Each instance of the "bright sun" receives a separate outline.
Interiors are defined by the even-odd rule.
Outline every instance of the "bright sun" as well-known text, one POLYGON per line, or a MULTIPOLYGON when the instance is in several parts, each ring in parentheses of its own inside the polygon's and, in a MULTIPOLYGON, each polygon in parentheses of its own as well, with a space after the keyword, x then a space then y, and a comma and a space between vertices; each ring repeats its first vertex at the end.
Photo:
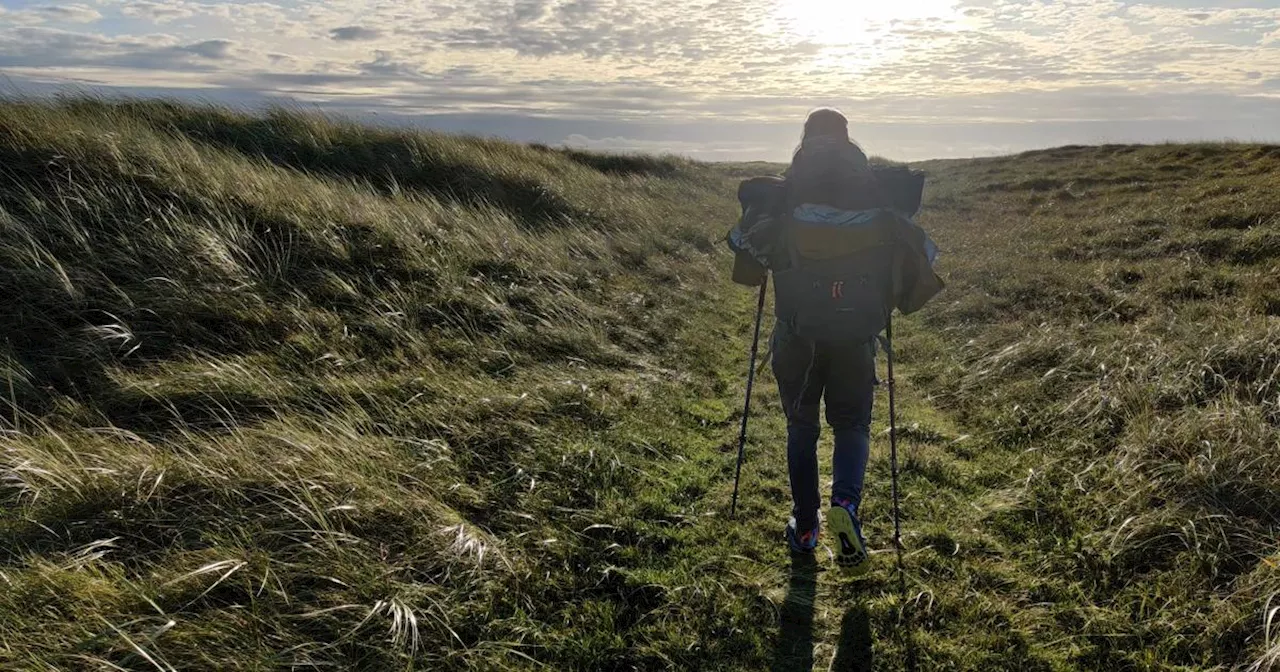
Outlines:
POLYGON ((853 46, 869 46, 890 29, 893 22, 929 19, 953 20, 959 17, 955 0, 778 0, 775 16, 779 29, 800 39, 830 47, 853 46))

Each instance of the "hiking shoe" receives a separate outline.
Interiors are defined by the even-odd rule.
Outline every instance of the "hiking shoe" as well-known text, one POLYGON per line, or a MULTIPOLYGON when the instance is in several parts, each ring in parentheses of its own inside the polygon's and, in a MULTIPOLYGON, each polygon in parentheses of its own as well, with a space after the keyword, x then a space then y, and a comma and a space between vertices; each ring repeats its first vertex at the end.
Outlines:
POLYGON ((802 533, 797 533, 796 524, 796 520, 793 516, 787 524, 785 533, 788 544, 792 552, 798 554, 813 554, 818 544, 819 530, 819 525, 809 530, 802 533))
POLYGON ((861 531, 861 526, 852 503, 847 500, 835 500, 828 516, 828 527, 833 540, 837 544, 836 563, 856 575, 865 574, 870 564, 870 557, 866 548, 866 543, 861 531))

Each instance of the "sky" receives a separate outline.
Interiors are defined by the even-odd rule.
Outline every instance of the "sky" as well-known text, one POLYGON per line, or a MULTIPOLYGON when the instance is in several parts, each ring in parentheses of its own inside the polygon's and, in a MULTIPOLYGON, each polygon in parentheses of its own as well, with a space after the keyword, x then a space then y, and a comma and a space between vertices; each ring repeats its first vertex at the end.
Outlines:
POLYGON ((1202 140, 1280 141, 1280 1, 1196 0, 1055 0, 428 0, 415 2, 366 0, 212 2, 201 0, 96 1, 0 0, 0 95, 38 95, 71 91, 193 99, 251 108, 274 104, 315 109, 385 124, 416 126, 603 150, 673 153, 711 160, 784 160, 797 143, 805 113, 818 106, 836 106, 850 118, 852 134, 869 152, 902 160, 990 155, 1065 144, 1202 140))

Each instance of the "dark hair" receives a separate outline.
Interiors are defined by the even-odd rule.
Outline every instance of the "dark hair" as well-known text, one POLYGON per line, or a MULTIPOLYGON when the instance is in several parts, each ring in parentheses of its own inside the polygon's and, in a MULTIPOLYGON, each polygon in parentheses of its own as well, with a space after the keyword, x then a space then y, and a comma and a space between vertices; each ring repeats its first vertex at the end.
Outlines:
POLYGON ((848 139, 848 120, 840 111, 833 108, 818 108, 810 113, 804 125, 804 139, 820 136, 837 136, 848 139))
POLYGON ((848 137, 848 119, 836 109, 820 107, 809 114, 804 126, 804 136, 784 174, 788 181, 788 205, 792 206, 802 203, 818 203, 848 210, 857 210, 879 207, 884 200, 865 154, 859 145, 848 137))
POLYGON ((801 143, 796 147, 793 153, 793 162, 799 155, 807 141, 821 137, 837 138, 856 148, 861 154, 862 148, 848 136, 848 119, 838 109, 825 107, 813 110, 806 119, 801 143))

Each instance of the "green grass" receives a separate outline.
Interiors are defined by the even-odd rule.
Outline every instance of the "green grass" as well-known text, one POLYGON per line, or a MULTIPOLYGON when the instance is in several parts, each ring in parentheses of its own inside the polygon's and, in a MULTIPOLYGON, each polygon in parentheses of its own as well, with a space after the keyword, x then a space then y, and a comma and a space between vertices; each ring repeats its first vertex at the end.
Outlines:
POLYGON ((770 166, 707 165, 676 158, 601 155, 464 137, 382 130, 284 111, 257 116, 158 101, 0 102, 0 317, 9 326, 0 356, 0 669, 864 669, 903 670, 910 647, 924 670, 1267 670, 1280 665, 1280 359, 1280 148, 1243 145, 1065 148, 1003 158, 918 164, 932 176, 923 222, 943 246, 947 293, 898 327, 909 602, 896 595, 882 402, 864 511, 878 566, 863 582, 787 558, 779 534, 789 506, 779 400, 767 374, 758 382, 738 521, 727 517, 754 295, 731 285, 720 239, 736 214, 735 180, 770 166))

